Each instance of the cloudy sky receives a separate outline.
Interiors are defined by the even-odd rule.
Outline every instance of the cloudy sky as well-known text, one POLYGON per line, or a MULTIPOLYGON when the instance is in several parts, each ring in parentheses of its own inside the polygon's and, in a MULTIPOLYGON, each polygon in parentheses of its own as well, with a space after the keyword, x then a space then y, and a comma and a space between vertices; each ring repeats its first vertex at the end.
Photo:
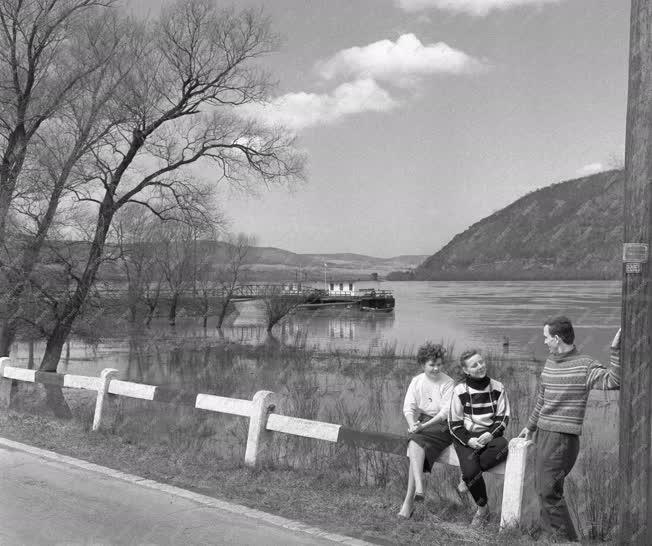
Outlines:
MULTIPOLYGON (((403 254, 432 254, 465 228, 534 189, 615 166, 623 158, 627 85, 629 2, 624 0, 272 0, 240 0, 236 5, 263 5, 283 39, 281 50, 267 59, 279 84, 267 107, 256 109, 255 114, 295 130, 309 159, 308 182, 290 193, 280 189, 263 192, 257 199, 235 195, 222 196, 222 205, 232 221, 233 230, 255 234, 260 244, 300 252, 353 252, 385 257, 403 254)), ((161 2, 146 0, 151 7, 161 2)))

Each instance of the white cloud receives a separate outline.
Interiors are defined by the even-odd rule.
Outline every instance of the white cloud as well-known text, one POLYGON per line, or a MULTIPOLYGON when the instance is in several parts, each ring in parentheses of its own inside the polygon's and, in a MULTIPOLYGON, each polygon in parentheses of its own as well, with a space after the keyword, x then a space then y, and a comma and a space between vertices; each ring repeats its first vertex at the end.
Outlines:
POLYGON ((395 0, 398 6, 402 9, 408 12, 416 12, 432 8, 459 13, 465 13, 477 16, 484 16, 495 10, 505 10, 516 7, 523 6, 540 6, 544 4, 548 4, 559 3, 564 0, 395 0))
POLYGON ((340 51, 330 58, 317 64, 317 68, 321 76, 328 80, 340 77, 372 78, 401 85, 407 85, 422 77, 435 74, 459 74, 476 72, 486 68, 481 62, 461 51, 455 49, 442 42, 425 45, 412 33, 400 36, 395 43, 390 40, 382 40, 363 47, 354 47, 340 51))
POLYGON ((577 174, 581 176, 586 176, 597 173, 605 171, 606 167, 601 163, 594 163, 588 164, 577 170, 577 174))
POLYGON ((279 125, 295 130, 299 130, 312 126, 334 123, 347 116, 365 112, 378 112, 387 111, 397 106, 397 102, 373 80, 368 78, 358 80, 340 85, 328 94, 323 94, 300 92, 286 94, 276 98, 265 104, 252 104, 240 108, 247 115, 271 125, 279 125))

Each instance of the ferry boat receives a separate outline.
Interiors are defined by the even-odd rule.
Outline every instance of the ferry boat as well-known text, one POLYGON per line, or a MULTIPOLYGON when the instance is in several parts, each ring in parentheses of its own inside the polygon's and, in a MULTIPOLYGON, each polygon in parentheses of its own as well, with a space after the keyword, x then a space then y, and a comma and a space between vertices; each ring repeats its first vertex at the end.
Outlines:
POLYGON ((368 288, 358 289, 353 281, 348 281, 344 282, 329 282, 326 289, 316 289, 313 297, 307 302, 301 305, 302 308, 312 308, 342 306, 368 312, 393 312, 395 305, 395 300, 392 291, 373 288, 368 288))

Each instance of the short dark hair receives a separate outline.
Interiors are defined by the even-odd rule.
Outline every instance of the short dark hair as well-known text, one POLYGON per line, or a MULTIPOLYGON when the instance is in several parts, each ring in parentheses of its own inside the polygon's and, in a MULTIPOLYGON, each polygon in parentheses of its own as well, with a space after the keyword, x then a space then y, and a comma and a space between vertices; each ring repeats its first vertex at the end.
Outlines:
POLYGON ((435 361, 441 357, 442 361, 443 361, 447 352, 443 345, 439 344, 435 344, 430 342, 426 342, 418 348, 416 359, 418 364, 422 365, 431 360, 435 361))
POLYGON ((466 360, 467 360, 473 356, 481 353, 476 349, 468 349, 463 352, 460 356, 460 366, 465 367, 466 360))
POLYGON ((544 324, 544 326, 548 326, 550 336, 559 336, 562 341, 568 345, 573 344, 575 337, 573 326, 571 320, 565 316, 558 316, 547 320, 544 324))

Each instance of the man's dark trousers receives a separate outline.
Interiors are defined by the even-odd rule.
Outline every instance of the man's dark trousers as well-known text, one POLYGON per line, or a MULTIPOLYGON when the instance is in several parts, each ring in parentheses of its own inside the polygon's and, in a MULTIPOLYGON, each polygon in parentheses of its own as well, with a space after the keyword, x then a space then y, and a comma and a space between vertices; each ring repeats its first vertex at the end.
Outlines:
POLYGON ((575 464, 579 451, 579 436, 572 434, 561 433, 538 429, 536 436, 536 467, 535 482, 541 505, 541 520, 544 532, 573 541, 577 540, 577 534, 564 497, 564 480, 575 464))

